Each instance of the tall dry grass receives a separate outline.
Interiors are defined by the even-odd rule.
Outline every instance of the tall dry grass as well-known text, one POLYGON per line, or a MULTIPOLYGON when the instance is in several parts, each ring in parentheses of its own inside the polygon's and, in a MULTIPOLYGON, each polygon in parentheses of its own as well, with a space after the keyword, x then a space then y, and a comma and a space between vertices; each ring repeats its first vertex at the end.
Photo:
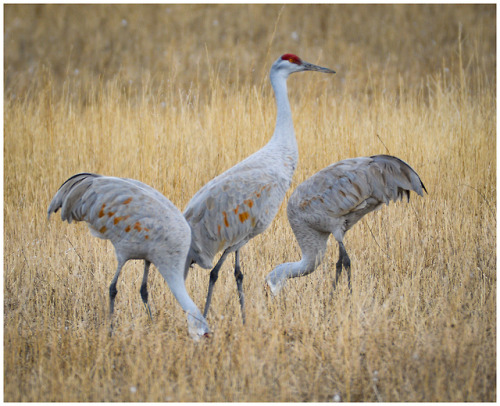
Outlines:
MULTIPOLYGON (((495 5, 316 5, 189 5, 119 6, 5 5, 4 176, 4 400, 11 401, 492 401, 496 400, 496 102, 495 5), (153 270, 149 286, 154 322, 149 322, 139 297, 142 263, 128 263, 118 284, 116 334, 107 336, 108 288, 116 264, 111 244, 92 238, 84 225, 68 225, 46 217, 47 204, 61 183, 75 172, 86 171, 138 179, 160 190, 182 210, 201 185, 264 145, 274 130, 275 106, 267 76, 271 63, 283 52, 293 52, 310 61, 338 70, 335 76, 306 73, 289 78, 289 91, 301 159, 291 189, 321 168, 343 158, 389 152, 409 162, 421 176, 429 192, 423 199, 414 196, 409 204, 394 204, 368 216, 347 235, 346 242, 353 264, 353 294, 349 294, 345 280, 332 295, 333 268, 338 256, 333 242, 323 263, 312 275, 292 280, 277 299, 267 297, 263 289, 264 276, 278 263, 299 259, 300 251, 286 219, 285 203, 269 229, 242 249, 247 325, 242 325, 230 260, 225 264, 215 290, 208 321, 215 333, 211 339, 196 344, 188 338, 184 315, 159 274, 153 270)), ((200 308, 204 305, 209 273, 195 266, 187 281, 188 291, 200 308)))

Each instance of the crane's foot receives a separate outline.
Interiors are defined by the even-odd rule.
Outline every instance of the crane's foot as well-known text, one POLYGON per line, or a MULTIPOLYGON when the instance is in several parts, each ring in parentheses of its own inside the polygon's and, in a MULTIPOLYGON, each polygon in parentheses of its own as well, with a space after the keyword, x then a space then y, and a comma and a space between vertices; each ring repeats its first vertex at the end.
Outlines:
POLYGON ((114 329, 113 320, 110 320, 108 327, 108 336, 111 337, 112 337, 114 333, 114 329))
POLYGON ((144 304, 144 305, 146 312, 148 315, 151 322, 153 322, 153 319, 151 310, 149 305, 146 301, 144 304))

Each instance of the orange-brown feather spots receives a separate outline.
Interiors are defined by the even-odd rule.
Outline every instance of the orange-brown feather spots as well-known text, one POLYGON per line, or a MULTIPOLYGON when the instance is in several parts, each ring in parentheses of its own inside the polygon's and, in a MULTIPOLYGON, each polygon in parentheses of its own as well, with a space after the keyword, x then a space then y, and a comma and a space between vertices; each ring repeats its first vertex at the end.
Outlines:
POLYGON ((240 222, 242 223, 248 219, 249 217, 249 213, 247 212, 242 212, 244 213, 240 213, 239 216, 240 222))
POLYGON ((106 206, 107 205, 103 203, 98 215, 99 218, 103 217, 105 215, 104 210, 104 209, 106 206))
POLYGON ((219 224, 217 225, 218 231, 218 235, 220 235, 221 227, 221 225, 219 224))
POLYGON ((238 204, 234 210, 233 210, 236 215, 238 212, 239 206, 238 204))
POLYGON ((115 218, 113 222, 115 226, 117 224, 124 219, 124 217, 122 216, 118 216, 116 217, 115 218))
POLYGON ((259 198, 261 197, 261 193, 268 188, 270 189, 270 186, 267 186, 265 185, 260 188, 260 191, 255 193, 256 197, 259 198))
POLYGON ((303 209, 309 205, 310 201, 309 200, 305 200, 301 202, 299 206, 302 210, 303 209))
POLYGON ((222 213, 224 218, 224 223, 226 227, 229 227, 229 223, 227 218, 227 214, 224 210, 222 213))
POLYGON ((131 229, 130 225, 129 225, 125 228, 125 232, 127 232, 128 233, 131 229))
POLYGON ((149 230, 151 229, 145 228, 147 227, 142 228, 147 232, 151 231, 149 230))
POLYGON ((252 208, 254 203, 253 202, 251 199, 247 199, 249 200, 245 200, 244 203, 250 208, 252 208))
POLYGON ((145 235, 145 238, 146 240, 150 238, 149 237, 148 235, 145 235))
POLYGON ((112 217, 115 213, 116 212, 111 212, 111 211, 107 213, 108 217, 112 217))
POLYGON ((133 228, 139 232, 143 229, 142 228, 140 222, 137 222, 135 223, 133 228))
POLYGON ((104 226, 100 228, 99 232, 102 234, 106 232, 107 230, 106 226, 104 226))
POLYGON ((132 197, 130 197, 124 201, 123 204, 125 205, 129 204, 132 200, 132 197))

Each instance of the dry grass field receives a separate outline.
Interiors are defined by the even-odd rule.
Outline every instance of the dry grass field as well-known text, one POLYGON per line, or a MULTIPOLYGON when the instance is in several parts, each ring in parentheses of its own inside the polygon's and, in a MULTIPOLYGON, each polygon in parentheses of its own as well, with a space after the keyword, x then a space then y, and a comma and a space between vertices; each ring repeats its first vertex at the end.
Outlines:
MULTIPOLYGON (((496 9, 494 5, 109 5, 4 5, 4 401, 496 401, 496 9), (278 263, 300 259, 300 251, 286 219, 286 199, 269 229, 241 250, 248 323, 242 325, 233 273, 233 255, 223 266, 207 320, 214 332, 212 338, 195 343, 188 336, 185 316, 159 273, 153 267, 149 285, 154 322, 149 321, 139 294, 143 263, 135 260, 127 264, 118 283, 115 335, 108 336, 108 287, 117 265, 111 243, 92 237, 84 224, 63 224, 57 214, 47 221, 47 206, 63 180, 81 171, 138 179, 156 188, 182 210, 193 194, 209 180, 263 146, 274 132, 275 106, 268 73, 273 61, 286 51, 337 71, 336 75, 305 73, 290 76, 288 86, 300 156, 291 192, 299 183, 327 165, 348 157, 388 153, 404 159, 419 173, 429 193, 423 198, 413 195, 409 203, 395 203, 365 217, 344 239, 352 260, 353 292, 349 294, 346 278, 332 295, 337 246, 332 237, 324 263, 311 275, 291 280, 278 298, 266 297, 264 278, 278 263)), ((210 272, 194 266, 187 280, 188 291, 199 308, 203 308, 210 272)))

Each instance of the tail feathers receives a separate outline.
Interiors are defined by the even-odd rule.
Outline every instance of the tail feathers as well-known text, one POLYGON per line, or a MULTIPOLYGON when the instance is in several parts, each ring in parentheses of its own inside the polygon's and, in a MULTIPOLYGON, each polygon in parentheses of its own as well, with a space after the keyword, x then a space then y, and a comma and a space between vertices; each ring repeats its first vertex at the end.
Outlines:
POLYGON ((385 191, 385 197, 395 201, 400 200, 404 197, 406 197, 408 202, 410 198, 410 191, 413 191, 422 197, 424 191, 428 193, 425 187, 419 176, 407 163, 400 159, 389 155, 376 155, 371 157, 380 169, 383 179, 383 188, 385 191))
POLYGON ((56 212, 61 208, 61 219, 69 223, 73 220, 77 221, 81 221, 84 214, 81 198, 86 191, 91 187, 93 179, 101 176, 101 175, 90 173, 80 173, 71 177, 63 183, 53 198, 48 208, 48 218, 50 219, 51 214, 56 212))

